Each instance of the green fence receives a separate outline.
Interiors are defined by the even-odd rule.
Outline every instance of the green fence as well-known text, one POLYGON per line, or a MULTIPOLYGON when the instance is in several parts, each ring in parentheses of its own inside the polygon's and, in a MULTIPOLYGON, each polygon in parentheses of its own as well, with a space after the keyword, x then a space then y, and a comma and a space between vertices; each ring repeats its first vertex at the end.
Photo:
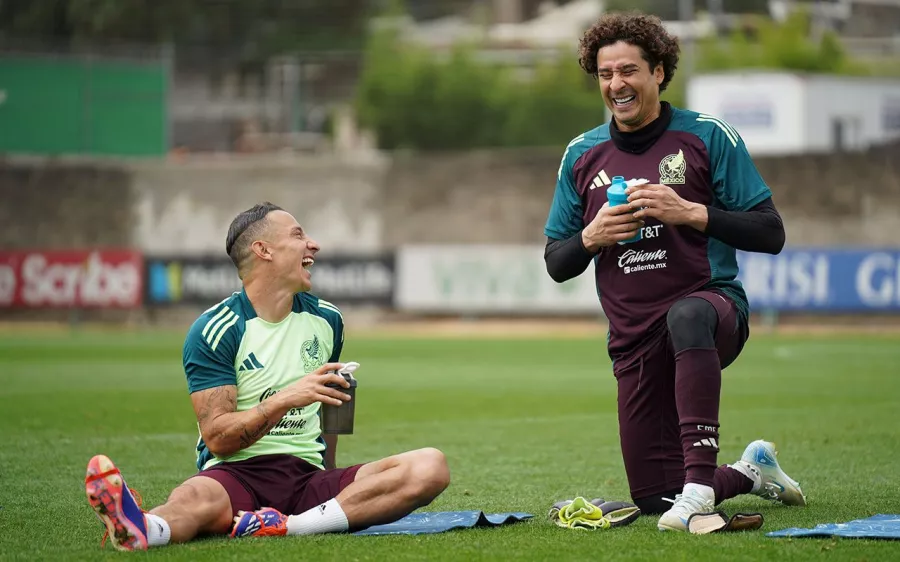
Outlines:
POLYGON ((169 83, 168 65, 163 61, 126 62, 77 57, 54 58, 0 55, 0 153, 51 154, 80 154, 126 156, 158 156, 166 153, 169 148, 167 98, 169 83))

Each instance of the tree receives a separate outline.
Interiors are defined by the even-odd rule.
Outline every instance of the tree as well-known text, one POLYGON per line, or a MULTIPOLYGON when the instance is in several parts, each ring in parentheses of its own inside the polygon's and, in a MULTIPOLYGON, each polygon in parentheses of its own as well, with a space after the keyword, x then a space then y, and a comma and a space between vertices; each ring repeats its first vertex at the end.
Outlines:
POLYGON ((606 6, 607 11, 630 11, 635 10, 646 13, 655 15, 664 20, 674 20, 678 19, 679 11, 678 0, 608 0, 606 6))
MULTIPOLYGON (((608 11, 623 11, 636 10, 655 15, 664 20, 678 20, 680 15, 679 0, 608 0, 606 7, 608 11)), ((744 13, 767 14, 769 10, 768 5, 768 0, 721 0, 721 7, 724 13, 744 13)), ((708 0, 694 0, 693 5, 695 14, 702 11, 711 11, 713 3, 708 0)))
POLYGON ((31 39, 50 40, 64 44, 72 44, 111 41, 133 43, 171 42, 177 45, 203 45, 213 47, 223 47, 240 52, 246 56, 264 58, 284 51, 353 48, 361 47, 369 11, 368 2, 352 0, 149 0, 0 0, 0 36, 31 39))
POLYGON ((835 73, 847 72, 853 67, 834 33, 824 33, 818 41, 811 38, 809 17, 802 12, 795 12, 782 25, 767 19, 757 18, 746 28, 737 30, 725 39, 710 37, 700 42, 698 70, 725 70, 737 68, 756 68, 779 69, 802 72, 835 73))

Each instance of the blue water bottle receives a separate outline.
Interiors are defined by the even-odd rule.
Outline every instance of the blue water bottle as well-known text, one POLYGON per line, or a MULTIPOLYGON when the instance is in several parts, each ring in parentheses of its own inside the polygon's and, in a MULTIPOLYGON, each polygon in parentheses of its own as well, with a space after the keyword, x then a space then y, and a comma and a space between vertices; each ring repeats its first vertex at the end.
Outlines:
MULTIPOLYGON (((609 202, 609 206, 613 207, 617 205, 628 204, 628 198, 625 191, 628 186, 623 176, 613 176, 611 185, 607 190, 607 197, 609 202)), ((636 242, 642 240, 642 232, 640 228, 637 234, 630 239, 618 242, 624 244, 636 242)))

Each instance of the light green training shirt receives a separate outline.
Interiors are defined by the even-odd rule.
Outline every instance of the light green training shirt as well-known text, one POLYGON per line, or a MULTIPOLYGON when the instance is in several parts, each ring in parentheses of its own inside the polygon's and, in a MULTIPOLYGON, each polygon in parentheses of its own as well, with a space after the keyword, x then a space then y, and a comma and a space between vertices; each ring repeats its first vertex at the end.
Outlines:
MULTIPOLYGON (((235 385, 237 389, 237 412, 252 409, 262 401, 328 362, 339 361, 343 343, 343 319, 338 307, 308 293, 298 293, 293 300, 292 312, 281 322, 270 323, 257 316, 243 289, 205 311, 193 324, 186 337, 183 350, 183 363, 190 393, 225 385, 235 385)), ((321 468, 325 446, 321 433, 319 413, 319 402, 302 408, 293 408, 264 436, 251 446, 226 457, 218 457, 210 452, 201 435, 196 448, 198 471, 222 462, 245 460, 259 455, 280 454, 293 455, 321 468)))

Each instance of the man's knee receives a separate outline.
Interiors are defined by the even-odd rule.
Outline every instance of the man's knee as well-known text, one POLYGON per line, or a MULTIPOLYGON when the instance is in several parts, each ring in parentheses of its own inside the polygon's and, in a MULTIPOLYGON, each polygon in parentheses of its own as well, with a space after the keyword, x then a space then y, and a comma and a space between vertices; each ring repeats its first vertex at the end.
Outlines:
POLYGON ((203 530, 224 532, 230 528, 232 521, 232 511, 230 499, 226 490, 217 480, 202 476, 196 476, 187 480, 171 492, 165 504, 161 508, 167 511, 177 511, 180 515, 189 517, 203 530))
POLYGON ((675 302, 669 310, 667 316, 667 325, 671 340, 676 352, 684 349, 695 348, 710 348, 715 347, 715 335, 718 324, 718 314, 714 306, 705 299, 697 297, 688 297, 675 302))
POLYGON ((445 456, 440 450, 433 448, 425 448, 417 451, 409 460, 408 471, 409 477, 408 481, 411 493, 413 495, 422 501, 429 503, 446 489, 450 482, 450 470, 445 456))

